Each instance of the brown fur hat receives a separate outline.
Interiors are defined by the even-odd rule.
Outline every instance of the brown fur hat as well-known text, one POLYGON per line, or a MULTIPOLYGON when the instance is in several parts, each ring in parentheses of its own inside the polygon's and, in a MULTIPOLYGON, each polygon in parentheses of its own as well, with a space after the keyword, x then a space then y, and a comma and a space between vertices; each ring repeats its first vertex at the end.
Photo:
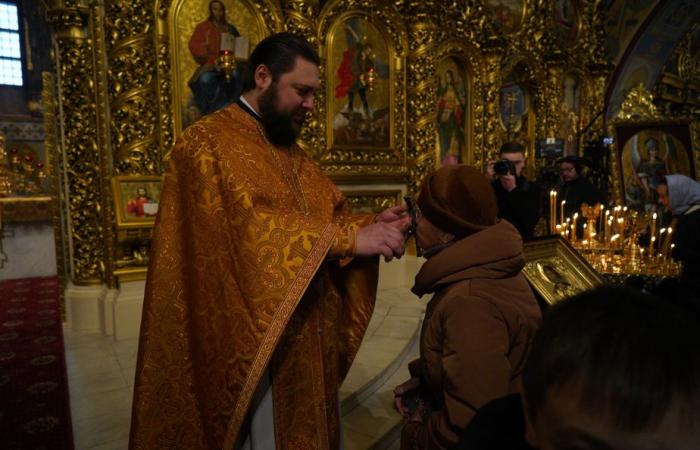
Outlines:
POLYGON ((490 183, 484 174, 473 167, 464 165, 453 165, 443 167, 425 178, 417 202, 422 214, 435 226, 458 237, 464 237, 487 228, 495 224, 497 220, 498 209, 496 196, 490 183))

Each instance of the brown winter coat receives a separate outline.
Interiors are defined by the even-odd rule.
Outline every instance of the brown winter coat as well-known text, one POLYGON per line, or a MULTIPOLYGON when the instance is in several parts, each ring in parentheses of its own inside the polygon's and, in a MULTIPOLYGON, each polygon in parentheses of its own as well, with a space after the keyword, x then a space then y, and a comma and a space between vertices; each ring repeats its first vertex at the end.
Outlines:
POLYGON ((423 423, 409 421, 403 430, 402 449, 443 449, 453 447, 479 407, 492 400, 521 390, 521 374, 531 341, 541 319, 541 312, 526 279, 521 273, 524 263, 521 237, 513 225, 503 219, 496 225, 462 239, 429 259, 417 274, 413 291, 420 296, 427 293, 435 293, 427 307, 420 340, 420 359, 410 363, 411 376, 420 377, 427 410, 423 423))

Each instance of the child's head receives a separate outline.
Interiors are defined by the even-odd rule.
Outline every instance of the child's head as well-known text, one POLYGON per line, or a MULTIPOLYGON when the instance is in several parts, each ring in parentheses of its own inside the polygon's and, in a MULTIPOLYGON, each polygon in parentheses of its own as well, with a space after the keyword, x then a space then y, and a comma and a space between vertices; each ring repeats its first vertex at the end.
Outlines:
POLYGON ((525 406, 528 419, 528 441, 541 450, 586 449, 700 449, 700 324, 697 316, 677 305, 623 288, 603 287, 560 302, 546 311, 542 326, 535 339, 523 375, 525 406))

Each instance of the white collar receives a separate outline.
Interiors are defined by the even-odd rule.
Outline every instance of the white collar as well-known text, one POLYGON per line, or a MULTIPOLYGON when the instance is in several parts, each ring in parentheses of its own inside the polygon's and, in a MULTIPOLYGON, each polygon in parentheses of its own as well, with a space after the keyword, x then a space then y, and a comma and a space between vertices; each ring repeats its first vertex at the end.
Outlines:
POLYGON ((242 103, 248 107, 258 118, 261 118, 261 116, 249 103, 243 96, 240 96, 239 99, 242 103))

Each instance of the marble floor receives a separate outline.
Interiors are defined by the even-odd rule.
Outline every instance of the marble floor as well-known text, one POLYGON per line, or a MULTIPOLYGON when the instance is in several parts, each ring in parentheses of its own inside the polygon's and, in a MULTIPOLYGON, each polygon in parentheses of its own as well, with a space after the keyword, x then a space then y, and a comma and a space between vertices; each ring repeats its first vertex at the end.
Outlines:
MULTIPOLYGON (((374 314, 355 362, 341 390, 345 443, 346 450, 356 450, 374 448, 391 448, 395 443, 391 433, 395 435, 401 419, 392 409, 393 387, 407 379, 406 363, 416 356, 416 343, 425 302, 419 300, 409 292, 407 287, 417 266, 410 263, 380 271, 380 288, 374 314)), ((76 450, 123 450, 127 448, 136 357, 138 342, 136 338, 116 341, 99 333, 79 333, 72 330, 64 328, 74 436, 76 450)))

